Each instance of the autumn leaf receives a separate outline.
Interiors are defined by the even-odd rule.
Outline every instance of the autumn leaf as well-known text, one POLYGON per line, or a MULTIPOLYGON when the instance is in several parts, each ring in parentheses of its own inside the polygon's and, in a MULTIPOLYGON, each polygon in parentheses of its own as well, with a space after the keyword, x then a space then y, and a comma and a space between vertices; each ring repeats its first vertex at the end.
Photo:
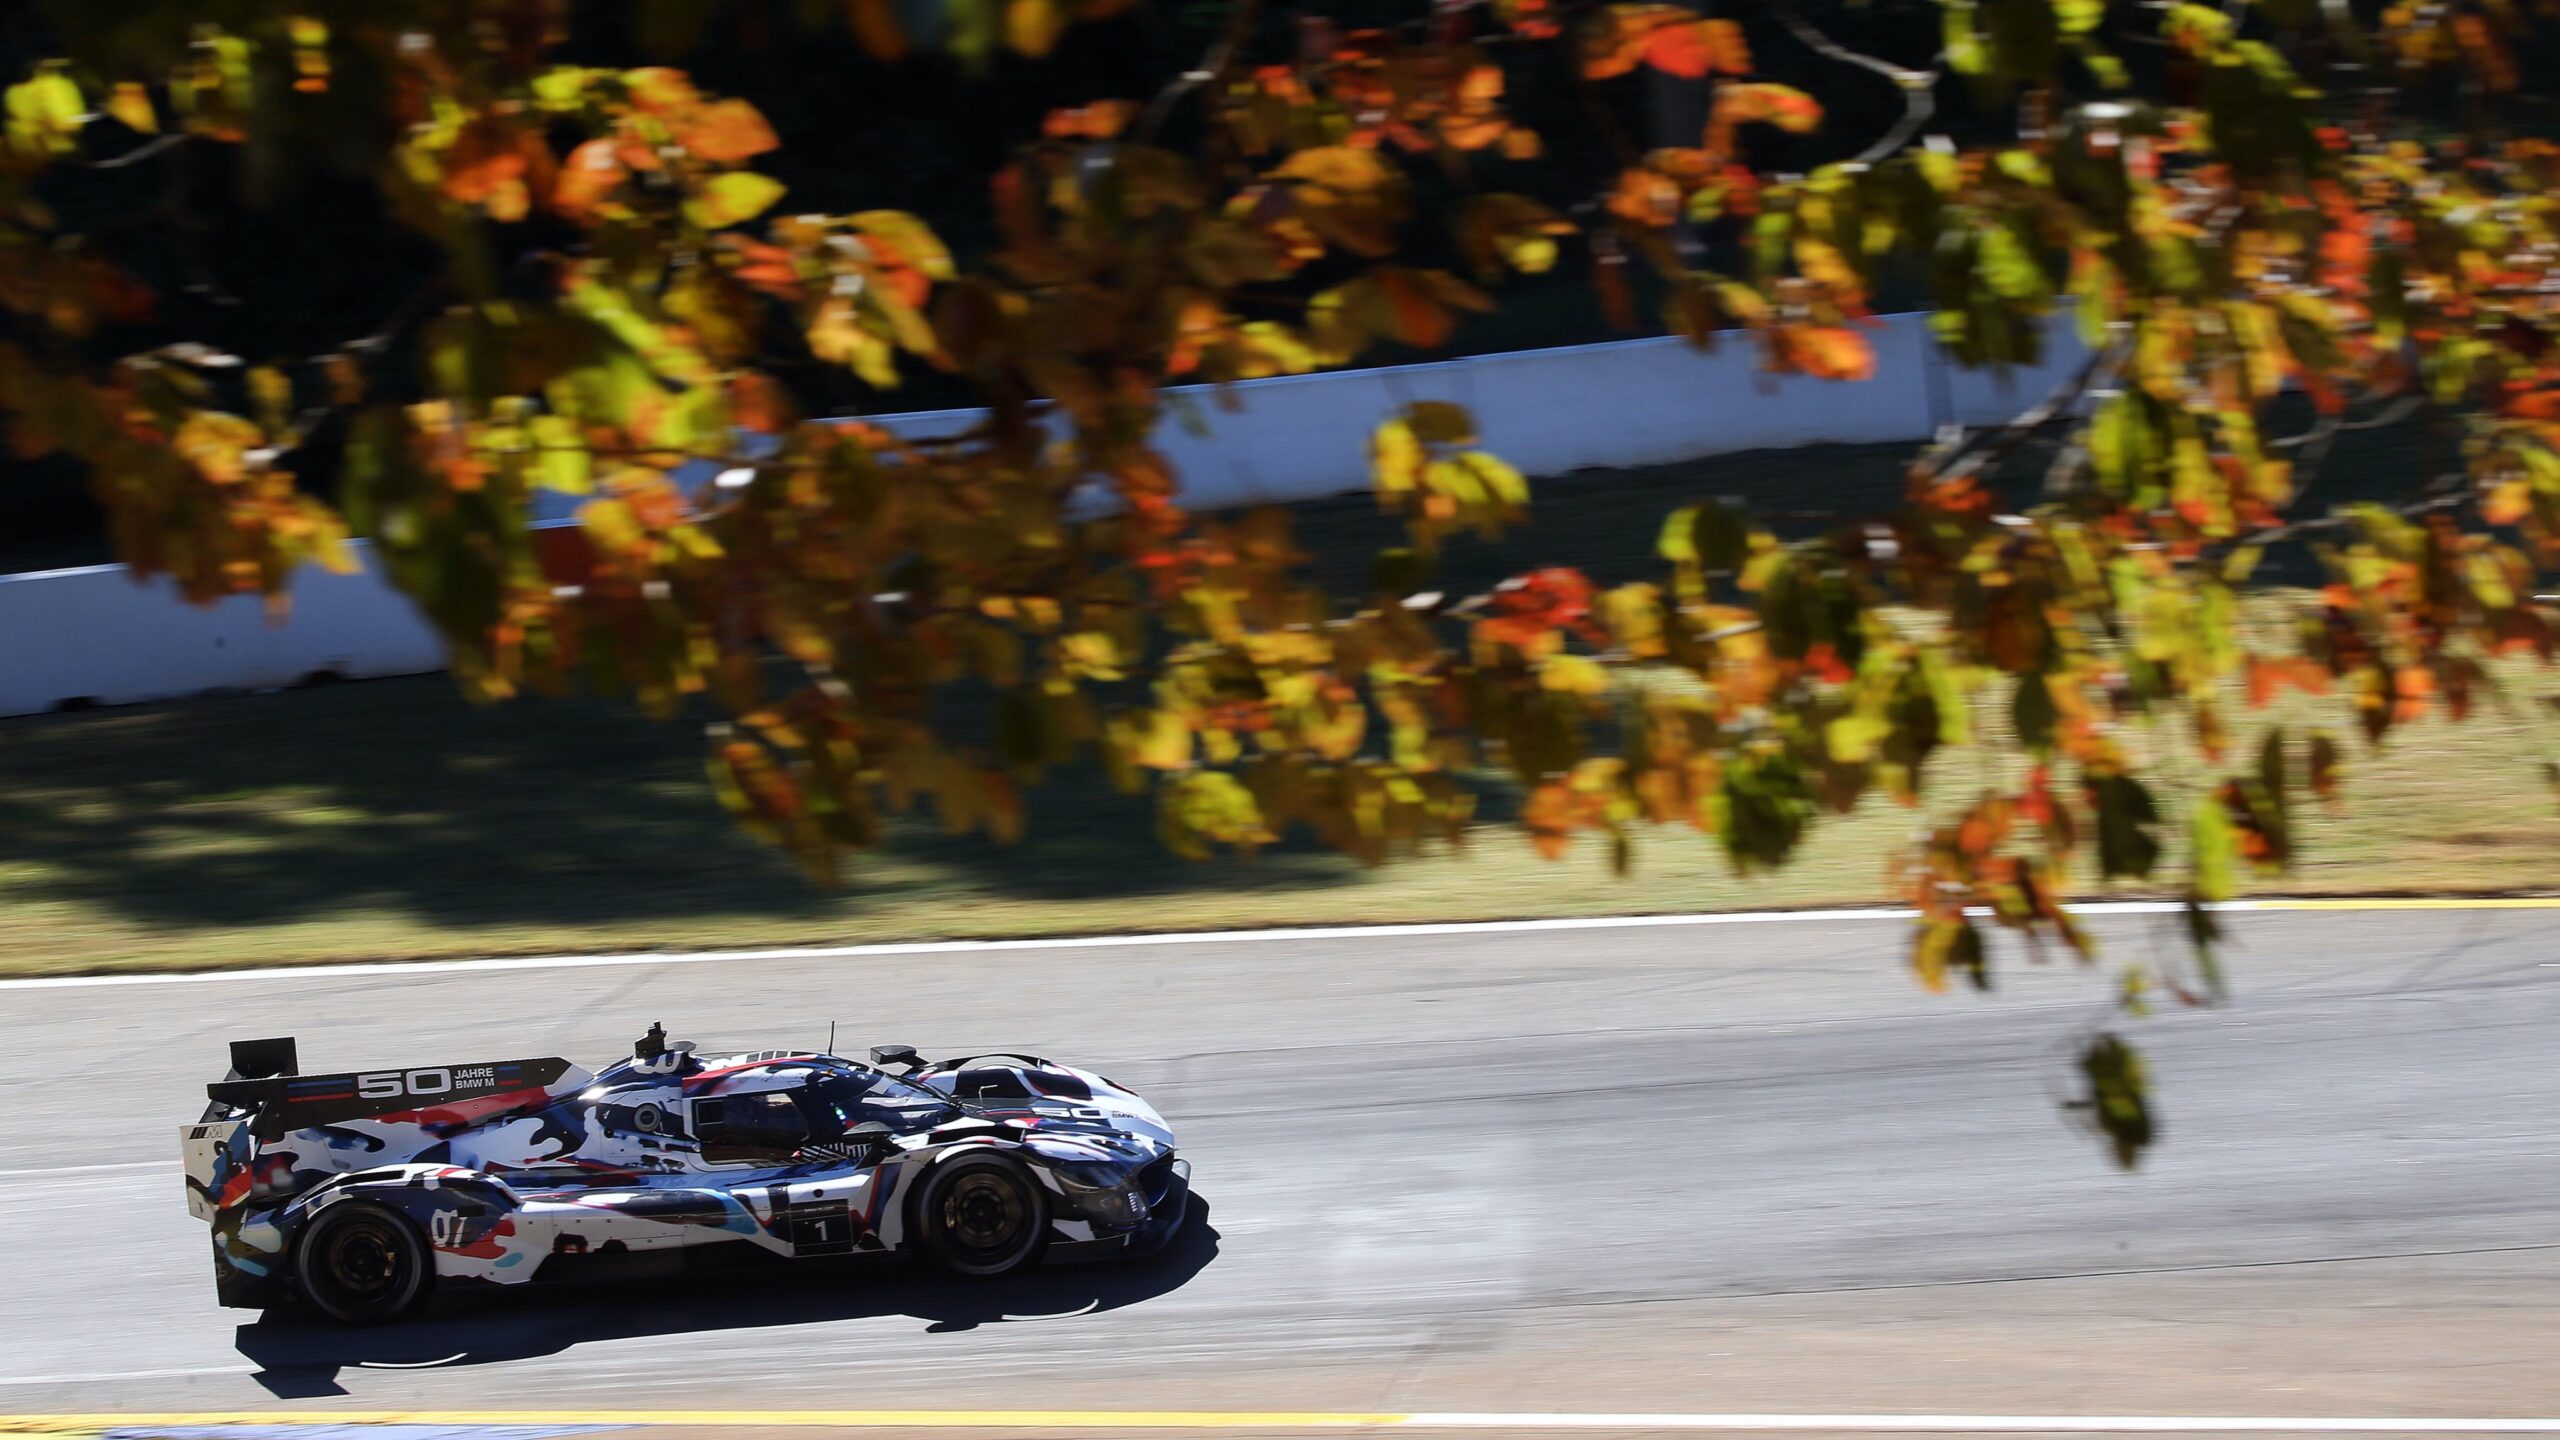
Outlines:
POLYGON ((133 82, 120 82, 114 88, 104 106, 105 112, 137 133, 154 134, 159 131, 159 122, 147 87, 133 82))
POLYGON ((1776 83, 1756 82, 1722 85, 1717 90, 1710 117, 1707 148, 1720 153, 1731 149, 1730 133, 1733 127, 1745 123, 1766 123, 1791 133, 1808 133, 1819 127, 1823 113, 1820 104, 1800 89, 1776 83))
POLYGON ((1043 120, 1042 133, 1053 138, 1078 138, 1105 140, 1118 136, 1137 115, 1139 108, 1135 102, 1123 99, 1105 99, 1081 106, 1053 109, 1043 120))
POLYGON ((1004 41, 1007 47, 1020 54, 1035 57, 1045 56, 1052 50, 1067 24, 1068 17, 1060 0, 1002 0, 1004 41))
POLYGON ((1426 460, 1426 453, 1409 422, 1401 417, 1381 423, 1373 433, 1370 446, 1372 481, 1382 499, 1401 495, 1412 490, 1418 485, 1426 460))
POLYGON ((2085 1045, 2077 1063, 2088 1089, 2075 1105, 2108 1143, 2119 1166, 2132 1169, 2156 1138, 2156 1125, 2149 1106, 2149 1086, 2144 1064, 2131 1046, 2113 1034, 2100 1034, 2085 1045))
POLYGON ((785 187, 779 182, 755 172, 739 171, 718 175, 705 182, 685 204, 686 216, 703 229, 717 229, 741 223, 762 213, 782 197, 785 187))
POLYGON ((746 101, 732 99, 712 102, 693 113, 691 123, 679 131, 678 142, 702 159, 721 165, 734 165, 778 148, 779 142, 763 115, 746 101))
POLYGON ((571 219, 591 217, 603 200, 621 186, 628 174, 610 140, 592 139, 576 146, 562 164, 552 197, 553 208, 571 219))
POLYGON ((23 155, 41 156, 67 154, 76 147, 76 135, 84 119, 86 108, 77 84, 59 70, 59 62, 50 62, 31 78, 6 89, 5 98, 8 137, 12 149, 23 155))
POLYGON ((1644 42, 1643 63, 1666 74, 1689 79, 1702 78, 1717 66, 1718 52, 1701 23, 1664 24, 1651 31, 1644 42))
POLYGON ((1727 75, 1738 76, 1749 74, 1753 68, 1753 59, 1740 25, 1731 19, 1714 18, 1699 22, 1698 28, 1712 56, 1711 69, 1727 75))

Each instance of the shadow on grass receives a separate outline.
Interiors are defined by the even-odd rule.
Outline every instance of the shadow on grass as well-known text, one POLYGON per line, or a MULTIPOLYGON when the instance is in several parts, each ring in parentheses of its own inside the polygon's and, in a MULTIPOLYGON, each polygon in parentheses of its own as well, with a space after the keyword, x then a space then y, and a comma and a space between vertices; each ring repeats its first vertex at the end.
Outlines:
POLYGON ((349 1372, 375 1367, 405 1371, 508 1363, 557 1354, 594 1342, 903 1317, 921 1321, 923 1334, 957 1333, 999 1324, 1060 1323, 1153 1300, 1184 1286, 1216 1258, 1220 1237, 1196 1196, 1191 1213, 1164 1251, 1145 1259, 1048 1265, 1031 1273, 992 1281, 961 1281, 895 1257, 802 1262, 727 1274, 689 1275, 676 1283, 635 1280, 548 1289, 538 1286, 436 1304, 417 1320, 378 1329, 350 1330, 279 1312, 237 1328, 235 1348, 260 1368, 255 1379, 278 1398, 300 1399, 352 1394, 349 1372))
POLYGON ((946 888, 957 898, 1102 898, 1331 885, 1357 869, 1350 860, 1301 848, 1250 867, 1183 863, 1157 843, 1151 799, 1118 794, 1093 774, 1064 772, 1030 797, 1030 834, 1016 847, 946 835, 927 817, 893 821, 881 864, 854 857, 842 889, 819 891, 787 857, 746 835, 719 806, 703 776, 699 725, 654 722, 610 703, 530 700, 485 710, 467 705, 442 675, 336 685, 285 694, 0 724, 0 895, 15 903, 73 902, 165 927, 254 926, 371 908, 401 911, 441 925, 578 924, 734 914, 785 927, 859 912, 866 898, 946 888))

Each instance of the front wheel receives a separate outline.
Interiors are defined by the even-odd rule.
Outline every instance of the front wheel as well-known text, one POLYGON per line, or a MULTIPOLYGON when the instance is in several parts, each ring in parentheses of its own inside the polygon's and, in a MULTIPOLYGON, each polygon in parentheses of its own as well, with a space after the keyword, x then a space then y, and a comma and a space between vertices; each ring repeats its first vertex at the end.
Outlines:
POLYGON ((393 1321, 423 1306, 434 1277, 432 1252, 418 1227, 399 1213, 372 1202, 348 1201, 325 1207, 304 1229, 296 1249, 296 1271, 302 1294, 326 1316, 343 1324, 370 1325, 393 1321))
POLYGON ((928 1177, 917 1207, 921 1248, 944 1268, 969 1277, 993 1277, 1027 1268, 1039 1259, 1047 1241, 1048 1209, 1043 1190, 1018 1162, 996 1154, 958 1156, 936 1167, 928 1177))

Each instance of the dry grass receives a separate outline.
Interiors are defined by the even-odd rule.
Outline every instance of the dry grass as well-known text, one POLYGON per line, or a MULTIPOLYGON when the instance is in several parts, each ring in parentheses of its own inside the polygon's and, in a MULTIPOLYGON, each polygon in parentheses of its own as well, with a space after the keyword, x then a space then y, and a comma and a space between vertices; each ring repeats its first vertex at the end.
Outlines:
MULTIPOLYGON (((1701 910, 1882 901, 1881 857, 1927 816, 1881 803, 1821 825, 1798 861, 1778 876, 1737 880, 1712 842, 1684 829, 1644 834, 1631 878, 1612 877, 1599 843, 1544 863, 1510 831, 1488 830, 1471 851, 1370 870, 1294 845, 1251 863, 1184 864, 1156 847, 1146 802, 1063 780, 1035 797, 1031 837, 1015 849, 947 839, 912 825, 837 894, 813 893, 787 863, 737 833, 707 794, 689 727, 657 726, 605 705, 538 703, 474 712, 437 676, 238 700, 18 722, 0 729, 0 970, 18 974, 450 955, 1701 910)), ((2263 888, 2294 894, 2527 892, 2560 886, 2560 825, 2528 754, 2540 741, 2520 720, 2481 715, 2462 725, 2424 722, 2352 767, 2348 814, 2303 816, 2304 862, 2263 888)), ((1991 756, 1960 750, 1932 764, 1941 809, 1998 780, 1991 756)))

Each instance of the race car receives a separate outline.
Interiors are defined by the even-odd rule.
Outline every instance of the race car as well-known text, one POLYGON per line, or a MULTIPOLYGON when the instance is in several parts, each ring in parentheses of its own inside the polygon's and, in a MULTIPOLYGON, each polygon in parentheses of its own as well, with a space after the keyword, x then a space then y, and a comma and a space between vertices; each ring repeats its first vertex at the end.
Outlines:
POLYGON ((1146 1253, 1160 1248, 1184 1223, 1190 1174, 1162 1117, 1139 1095, 1099 1075, 1032 1055, 986 1054, 926 1062, 909 1046, 874 1047, 866 1063, 823 1051, 776 1049, 707 1056, 654 1023, 629 1055, 594 1075, 558 1057, 301 1075, 292 1038, 233 1042, 231 1073, 206 1088, 211 1105, 182 1135, 189 1212, 209 1222, 220 1303, 259 1309, 297 1298, 339 1323, 375 1325, 416 1311, 436 1289, 515 1284, 729 1257, 801 1258, 912 1252, 962 1276, 995 1277, 1036 1264, 1049 1252, 1146 1253))

